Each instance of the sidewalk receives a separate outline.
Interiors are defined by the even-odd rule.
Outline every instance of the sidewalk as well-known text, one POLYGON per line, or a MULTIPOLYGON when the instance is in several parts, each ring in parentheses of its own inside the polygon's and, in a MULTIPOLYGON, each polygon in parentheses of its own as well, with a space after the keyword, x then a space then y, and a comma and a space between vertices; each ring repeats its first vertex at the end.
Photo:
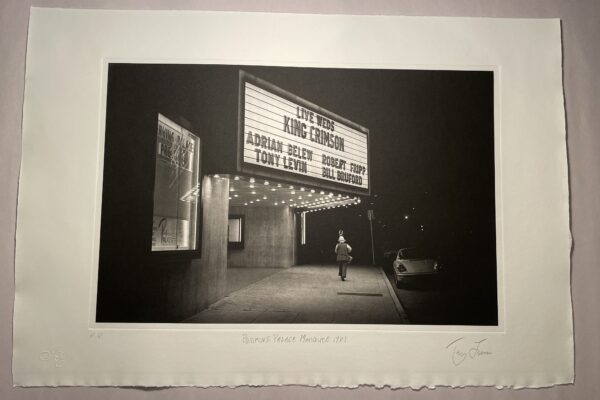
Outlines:
POLYGON ((184 322, 189 323, 269 323, 372 324, 399 324, 408 323, 399 304, 390 292, 390 286, 380 268, 376 266, 349 265, 346 281, 341 281, 338 275, 338 268, 334 265, 310 265, 286 268, 248 286, 230 294, 184 322))

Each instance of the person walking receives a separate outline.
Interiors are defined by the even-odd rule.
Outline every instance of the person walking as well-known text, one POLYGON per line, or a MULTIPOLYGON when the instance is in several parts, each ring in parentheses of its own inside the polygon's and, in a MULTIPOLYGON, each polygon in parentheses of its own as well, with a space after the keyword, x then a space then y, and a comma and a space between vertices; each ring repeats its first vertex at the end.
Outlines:
POLYGON ((339 275, 342 281, 344 281, 346 277, 347 268, 348 264, 352 259, 350 253, 352 250, 351 245, 347 244, 343 236, 340 236, 336 245, 335 249, 336 257, 336 261, 339 265, 339 275))

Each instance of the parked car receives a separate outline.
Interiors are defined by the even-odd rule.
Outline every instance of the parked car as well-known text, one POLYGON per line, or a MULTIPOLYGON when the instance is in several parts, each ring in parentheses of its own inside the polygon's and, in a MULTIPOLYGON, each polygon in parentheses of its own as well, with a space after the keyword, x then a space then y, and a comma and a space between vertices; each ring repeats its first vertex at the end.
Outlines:
POLYGON ((394 280, 396 287, 400 287, 402 282, 411 277, 428 276, 434 276, 440 274, 442 270, 442 266, 439 260, 430 256, 426 256, 423 250, 418 248, 404 248, 399 250, 393 263, 393 270, 394 280))

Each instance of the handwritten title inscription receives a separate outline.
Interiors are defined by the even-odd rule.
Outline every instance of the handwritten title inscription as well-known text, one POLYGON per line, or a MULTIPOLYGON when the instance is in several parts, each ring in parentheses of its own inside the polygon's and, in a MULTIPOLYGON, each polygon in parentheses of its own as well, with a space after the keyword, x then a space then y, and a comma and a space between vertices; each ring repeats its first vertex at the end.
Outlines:
POLYGON ((262 335, 242 334, 242 343, 246 345, 282 345, 289 344, 287 345, 298 344, 318 345, 327 344, 345 344, 349 341, 346 335, 321 335, 299 334, 268 334, 262 335))

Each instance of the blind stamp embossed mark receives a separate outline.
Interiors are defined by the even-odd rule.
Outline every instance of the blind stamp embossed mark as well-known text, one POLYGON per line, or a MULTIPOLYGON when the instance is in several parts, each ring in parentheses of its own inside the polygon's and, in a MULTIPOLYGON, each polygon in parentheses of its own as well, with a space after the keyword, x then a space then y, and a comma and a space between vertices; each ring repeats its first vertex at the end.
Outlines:
POLYGON ((55 368, 61 368, 65 364, 67 359, 66 354, 62 349, 58 348, 53 349, 41 351, 39 357, 40 361, 45 362, 52 363, 55 368))

